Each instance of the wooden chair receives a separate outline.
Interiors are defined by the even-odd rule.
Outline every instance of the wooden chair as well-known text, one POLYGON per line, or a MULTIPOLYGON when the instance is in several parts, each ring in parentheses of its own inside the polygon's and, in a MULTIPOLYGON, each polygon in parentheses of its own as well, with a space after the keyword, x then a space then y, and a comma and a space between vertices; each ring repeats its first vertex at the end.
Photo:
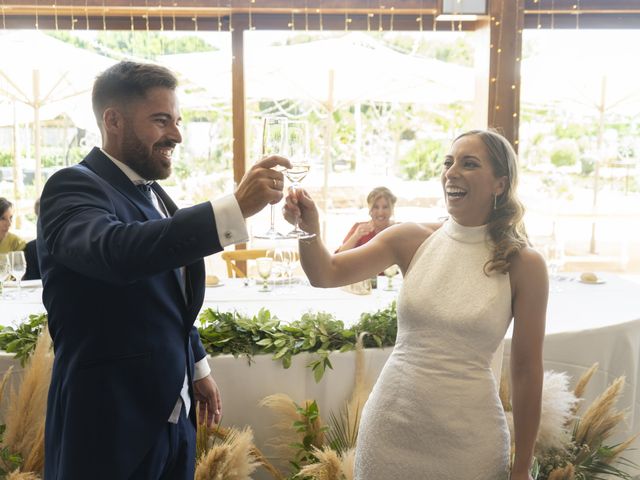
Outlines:
POLYGON ((226 262, 228 278, 246 278, 246 273, 237 264, 237 262, 244 262, 248 260, 254 260, 260 257, 267 256, 267 249, 246 249, 242 250, 234 250, 224 251, 220 257, 226 262))

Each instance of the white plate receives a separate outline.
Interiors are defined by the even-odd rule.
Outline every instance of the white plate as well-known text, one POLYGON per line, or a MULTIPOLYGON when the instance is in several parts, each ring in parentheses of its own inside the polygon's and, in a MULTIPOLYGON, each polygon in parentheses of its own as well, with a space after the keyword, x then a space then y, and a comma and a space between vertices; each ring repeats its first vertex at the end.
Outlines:
POLYGON ((581 283, 594 285, 607 283, 605 282, 607 281, 600 279, 593 281, 586 281, 581 279, 577 280, 581 283))
POLYGON ((216 284, 211 285, 205 284, 206 288, 215 288, 219 287, 224 286, 224 282, 220 281, 216 284))

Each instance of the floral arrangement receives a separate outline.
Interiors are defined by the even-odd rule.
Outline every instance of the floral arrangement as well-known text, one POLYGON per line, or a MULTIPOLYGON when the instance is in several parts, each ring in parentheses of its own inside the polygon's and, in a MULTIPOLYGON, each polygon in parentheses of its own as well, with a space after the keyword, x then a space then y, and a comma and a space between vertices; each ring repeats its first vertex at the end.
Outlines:
MULTIPOLYGON (((638 434, 618 444, 610 444, 609 441, 616 428, 625 418, 625 413, 617 410, 615 406, 624 386, 624 377, 617 378, 580 414, 584 392, 598 365, 594 364, 578 381, 572 392, 569 388, 569 379, 566 373, 545 372, 540 426, 536 443, 535 459, 531 474, 535 480, 597 480, 607 478, 615 478, 629 480, 633 478, 630 469, 637 470, 638 466, 623 457, 624 453, 636 439, 638 434)), ((513 437, 513 420, 509 394, 508 382, 503 375, 500 391, 500 395, 513 437)))

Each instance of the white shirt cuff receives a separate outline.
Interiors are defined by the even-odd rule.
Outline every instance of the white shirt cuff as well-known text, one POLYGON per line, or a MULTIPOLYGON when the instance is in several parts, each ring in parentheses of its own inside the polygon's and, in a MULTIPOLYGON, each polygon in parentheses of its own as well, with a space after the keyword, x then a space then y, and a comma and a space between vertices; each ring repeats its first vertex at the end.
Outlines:
POLYGON ((241 243, 248 241, 249 237, 245 221, 235 196, 236 195, 230 194, 212 201, 211 202, 215 218, 215 221, 220 243, 223 248, 232 244, 241 243))
POLYGON ((194 364, 194 381, 199 380, 207 376, 211 373, 211 370, 206 356, 194 364))

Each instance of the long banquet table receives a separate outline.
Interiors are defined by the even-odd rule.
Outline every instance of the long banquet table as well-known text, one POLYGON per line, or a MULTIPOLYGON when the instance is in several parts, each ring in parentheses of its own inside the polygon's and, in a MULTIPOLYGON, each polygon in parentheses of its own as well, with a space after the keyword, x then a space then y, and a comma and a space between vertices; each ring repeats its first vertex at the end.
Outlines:
MULTIPOLYGON (((626 431, 622 431, 613 440, 621 440, 640 430, 640 285, 613 275, 602 274, 605 283, 594 285, 583 284, 577 281, 577 274, 566 274, 551 282, 544 356, 546 370, 565 371, 575 380, 595 362, 599 363, 598 371, 589 384, 585 397, 588 403, 619 375, 626 375, 626 386, 617 406, 628 411, 626 431)), ((316 383, 310 370, 305 366, 316 357, 308 354, 295 356, 290 368, 286 370, 269 356, 256 356, 251 364, 243 357, 219 356, 210 358, 209 362, 223 394, 224 408, 223 425, 249 426, 253 428, 257 446, 278 463, 285 463, 269 445, 275 433, 271 426, 277 419, 266 408, 257 406, 260 400, 271 393, 285 393, 298 403, 308 399, 316 399, 326 419, 330 411, 337 413, 351 393, 355 370, 354 352, 331 354, 332 370, 328 370, 320 382, 316 383)), ((370 295, 355 295, 342 289, 315 289, 300 281, 288 288, 277 286, 273 292, 262 293, 253 282, 246 287, 242 280, 225 279, 220 286, 207 288, 204 307, 225 311, 236 310, 245 314, 254 314, 264 306, 283 321, 297 319, 306 311, 326 311, 334 314, 348 325, 358 320, 360 313, 386 307, 397 296, 397 291, 373 290, 370 295)), ((36 285, 26 285, 19 299, 10 286, 7 291, 12 298, 1 301, 0 325, 15 324, 28 314, 45 311, 40 301, 41 289, 36 285)), ((392 349, 365 350, 367 378, 373 383, 392 349)), ((0 373, 15 363, 9 355, 0 355, 0 373)), ((508 368, 511 331, 504 344, 503 365, 508 368)), ((640 464, 640 442, 636 442, 636 450, 626 456, 640 464)), ((253 478, 260 479, 271 478, 266 473, 259 473, 253 478)), ((379 285, 384 286, 387 279, 379 279, 379 285)))

